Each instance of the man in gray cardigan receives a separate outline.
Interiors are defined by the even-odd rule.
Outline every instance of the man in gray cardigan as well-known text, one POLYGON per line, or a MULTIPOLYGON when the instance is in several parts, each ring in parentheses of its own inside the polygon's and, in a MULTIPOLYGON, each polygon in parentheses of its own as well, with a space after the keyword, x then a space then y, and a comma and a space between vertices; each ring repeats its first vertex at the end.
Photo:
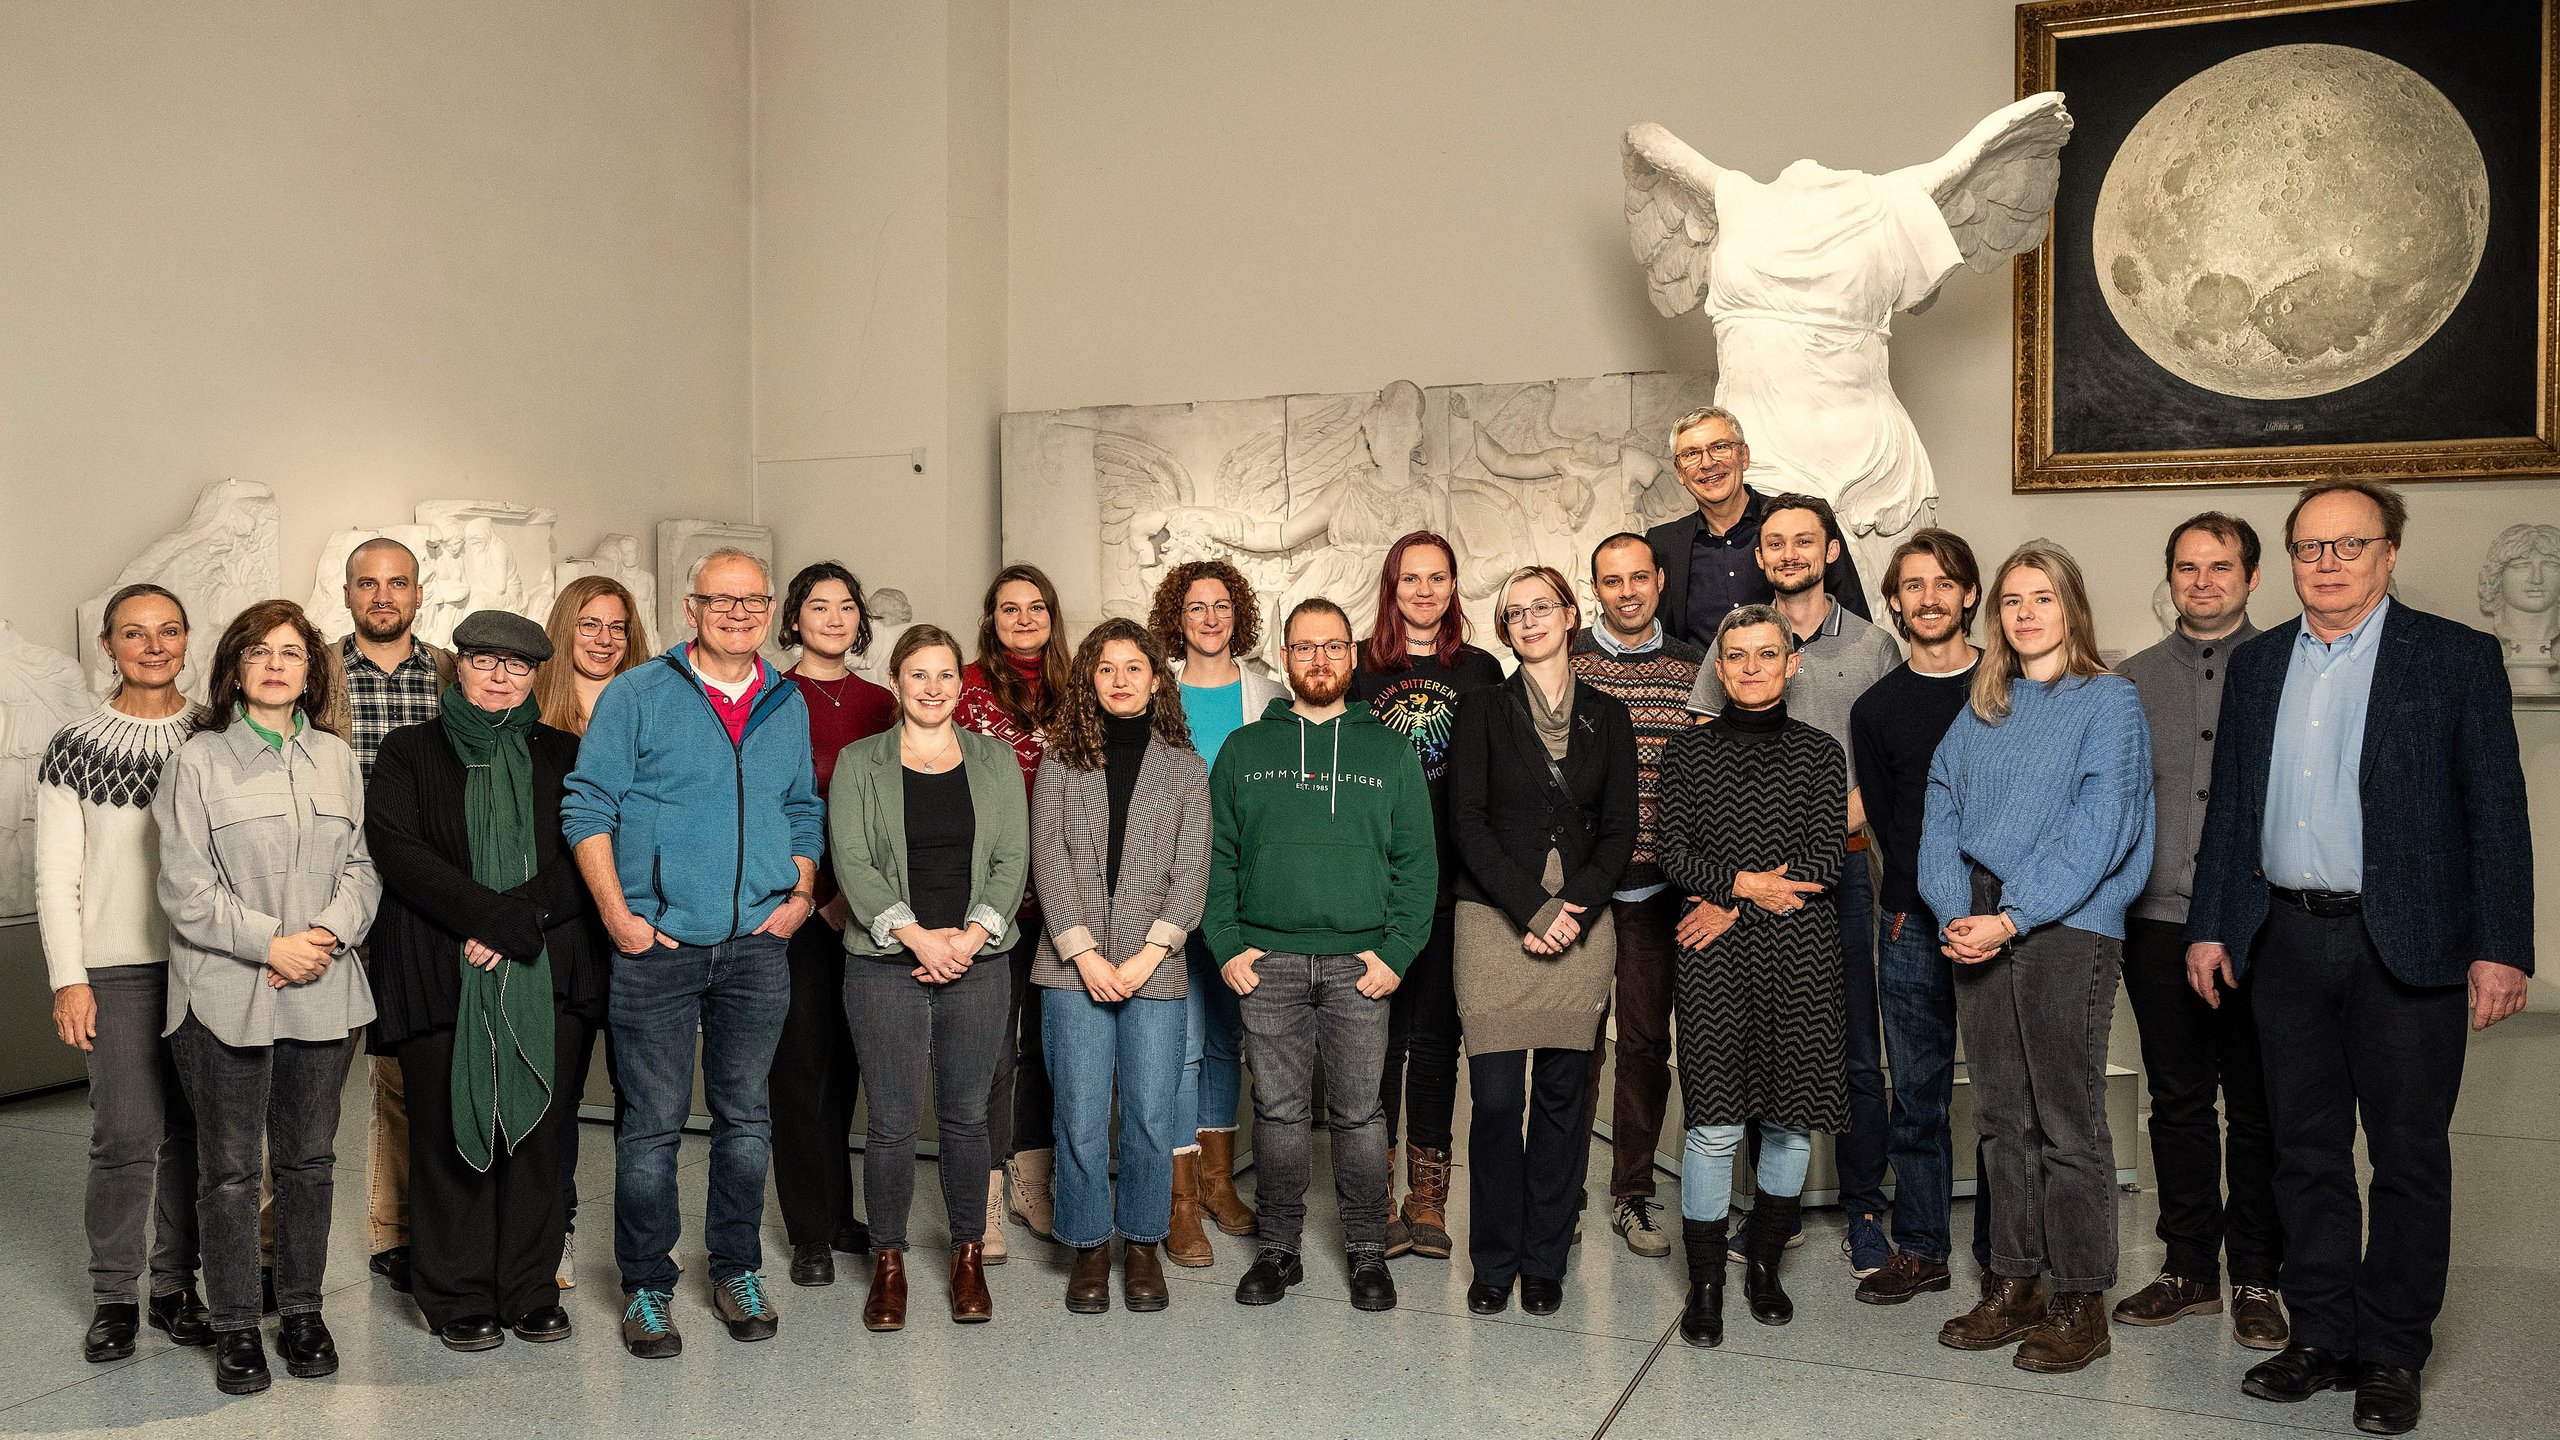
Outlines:
POLYGON ((2207 511, 2173 529, 2166 547, 2167 578, 2179 623, 2167 637, 2117 667, 2137 685, 2149 726, 2157 816, 2153 867, 2145 889, 2128 913, 2123 979, 2138 1026, 2152 1109, 2150 1132, 2159 1184, 2158 1234, 2168 1250, 2160 1276, 2113 1307, 2116 1322, 2145 1327, 2223 1311, 2220 1263, 2227 1250, 2234 1338, 2252 1349, 2282 1350, 2290 1331, 2276 1291, 2285 1242, 2273 1192, 2274 1148, 2257 1032, 2245 980, 2216 1009, 2191 990, 2185 966, 2185 930, 2212 769, 2214 740, 2230 653, 2257 632, 2246 610, 2260 577, 2261 539, 2246 520, 2207 511), (2227 1122, 2229 1174, 2223 1174, 2227 1122))

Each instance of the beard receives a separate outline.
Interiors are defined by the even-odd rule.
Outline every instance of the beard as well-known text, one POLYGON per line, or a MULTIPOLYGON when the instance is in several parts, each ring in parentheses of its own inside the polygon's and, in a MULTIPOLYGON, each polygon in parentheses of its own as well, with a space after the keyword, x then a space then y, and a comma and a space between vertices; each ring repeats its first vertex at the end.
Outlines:
POLYGON ((384 617, 368 611, 355 615, 356 626, 365 639, 378 643, 396 640, 409 632, 414 618, 413 614, 394 614, 384 617))
POLYGON ((1770 582, 1773 593, 1778 596, 1792 596, 1804 593, 1823 583, 1824 573, 1821 568, 1809 566, 1803 574, 1791 581, 1771 577, 1770 582))
POLYGON ((1962 628, 1961 612, 1924 610, 1909 616, 1898 610, 1895 614, 1896 627, 1904 639, 1924 644, 1939 644, 1955 636, 1962 628))
POLYGON ((1302 671, 1293 669, 1290 676, 1292 689, 1300 700, 1315 706, 1329 705, 1343 698, 1350 686, 1349 668, 1327 665, 1302 671))

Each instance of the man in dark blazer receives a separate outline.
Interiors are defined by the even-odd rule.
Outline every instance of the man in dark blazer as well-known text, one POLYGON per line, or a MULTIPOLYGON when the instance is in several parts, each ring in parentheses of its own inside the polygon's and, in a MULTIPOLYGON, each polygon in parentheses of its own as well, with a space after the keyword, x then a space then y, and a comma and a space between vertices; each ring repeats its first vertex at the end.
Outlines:
MULTIPOLYGON (((1676 424, 1672 439, 1676 475, 1698 506, 1697 512, 1649 529, 1645 536, 1663 576, 1659 617, 1671 637, 1704 646, 1726 612, 1740 604, 1769 603, 1773 593, 1757 561, 1757 546, 1768 498, 1742 482, 1751 461, 1738 419, 1722 408, 1710 406, 1691 412, 1676 424)), ((1861 620, 1872 620, 1866 593, 1845 543, 1822 577, 1826 592, 1861 620)))
POLYGON ((2292 1344, 2247 1373, 2245 1392, 2282 1403, 2353 1387, 2357 1427, 2369 1433, 2402 1434, 2419 1418, 2419 1380, 2447 1283, 2451 1198, 2450 1127, 2470 1028, 2483 1029, 2522 1009, 2533 961, 2532 859, 2525 789, 2500 647, 2489 635, 2393 601, 2387 593, 2407 514, 2398 494, 2370 482, 2332 481, 2307 487, 2286 524, 2286 546, 2304 613, 2232 652, 2187 931, 2189 983, 2211 1004, 2245 972, 2253 989, 2277 1154, 2274 1187, 2288 1235, 2281 1282, 2293 1316, 2292 1344), (2374 1167, 2368 1218, 2359 1202, 2354 1144, 2360 1117, 2374 1167))

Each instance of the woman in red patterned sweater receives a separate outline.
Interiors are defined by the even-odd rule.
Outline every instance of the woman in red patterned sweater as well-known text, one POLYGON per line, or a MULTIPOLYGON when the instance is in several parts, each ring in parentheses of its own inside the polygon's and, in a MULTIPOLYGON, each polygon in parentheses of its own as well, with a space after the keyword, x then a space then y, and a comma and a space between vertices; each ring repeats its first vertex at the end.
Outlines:
MULTIPOLYGON (((985 593, 975 661, 963 669, 963 692, 954 717, 960 726, 1003 741, 1015 751, 1028 792, 1043 756, 1056 699, 1067 691, 1071 649, 1059 624, 1057 590, 1038 567, 1016 564, 999 571, 985 593)), ((1051 1235, 1052 1094, 1041 1050, 1037 1007, 1025 1008, 1038 926, 1037 902, 1026 888, 1021 923, 1007 952, 1012 984, 1012 1014, 1006 1025, 1019 1039, 1000 1053, 989 1102, 990 1151, 1005 1167, 991 1177, 984 1258, 994 1264, 1005 1259, 1002 1230, 1008 1179, 1011 1183, 1013 1215, 1042 1239, 1051 1235)))

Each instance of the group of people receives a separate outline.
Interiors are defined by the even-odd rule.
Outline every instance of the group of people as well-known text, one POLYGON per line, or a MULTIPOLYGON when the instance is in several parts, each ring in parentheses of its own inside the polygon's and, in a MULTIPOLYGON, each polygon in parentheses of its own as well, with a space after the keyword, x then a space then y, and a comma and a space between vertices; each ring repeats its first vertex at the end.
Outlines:
POLYGON ((155 586, 118 592, 99 638, 122 683, 47 751, 39 796, 39 906, 62 1039, 87 1051, 95 1127, 87 1206, 95 1361, 130 1355, 142 1322, 213 1352, 226 1394, 266 1388, 263 1311, 291 1375, 335 1370, 321 1303, 340 1091, 360 1033, 371 1056, 370 1254, 446 1346, 468 1352, 571 1333, 578 1105, 601 1036, 616 1110, 613 1248, 631 1354, 677 1355, 678 1142, 699 1079, 711 1120, 705 1245, 711 1306, 735 1339, 777 1333, 759 1232, 771 1173, 799 1286, 832 1284, 837 1253, 868 1261, 867 1328, 904 1327, 917 1147, 930 1089, 952 1321, 986 1322, 1008 1216, 1070 1251, 1067 1310, 1166 1309, 1164 1263, 1210 1265, 1209 1226, 1256 1243, 1235 1299, 1269 1305, 1302 1280, 1319 1069, 1353 1307, 1392 1309, 1396 1255, 1449 1256, 1456 1080, 1467 1070, 1470 1310, 1561 1307, 1612 1034, 1611 1228, 1637 1256, 1669 1256, 1654 1162, 1677 1056, 1685 1341, 1719 1345, 1731 1259, 1754 1321, 1781 1326, 1815 1130, 1832 1135, 1857 1300, 1887 1306, 1951 1288, 1954 1058, 1961 1035, 1974 1103, 1978 1303, 1940 1328, 1943 1343, 2065 1373, 2108 1353, 2113 1322, 2154 1326, 2226 1309, 2265 1400, 2352 1388, 2366 1430, 2413 1426, 2451 1228, 2448 1129, 2465 1034, 2520 1009, 2531 964, 2531 859, 2521 771, 2495 642, 2389 597, 2406 511, 2389 489, 2347 480, 2308 487, 2283 537, 2304 615, 2261 636, 2248 621, 2261 543, 2246 521, 2206 512, 2167 539, 2177 631, 2109 672, 2073 557, 2031 542, 1984 576, 1959 535, 1923 528, 1891 555, 1881 629, 1824 501, 1752 490, 1740 421, 1711 407, 1678 422, 1673 464, 1698 513, 1595 548, 1588 584, 1530 565, 1498 587, 1494 654, 1467 643, 1454 546, 1423 530, 1388 551, 1367 630, 1321 597, 1280 616, 1281 680, 1255 669, 1264 613, 1246 577, 1217 559, 1174 566, 1144 619, 1108 618, 1073 643, 1047 577, 1014 564, 988 586, 973 647, 929 623, 899 633, 883 689, 853 673, 873 638, 861 581, 833 562, 776 581, 756 556, 716 550, 687 579, 687 638, 657 652, 631 594, 606 577, 566 586, 546 626, 495 610, 466 617, 448 655, 416 639, 417 558, 383 539, 348 558, 344 643, 279 599, 230 622, 201 709, 180 694, 188 617, 155 586), (2119 977, 2135 1008, 2151 1091, 2166 1269, 2117 1303, 2117 1203, 2103 1074, 2119 977), (1236 1114, 1251 1065, 1256 1203, 1235 1189, 1236 1114), (2368 1207, 2356 1190, 2359 1120, 2375 1167, 2368 1207))

